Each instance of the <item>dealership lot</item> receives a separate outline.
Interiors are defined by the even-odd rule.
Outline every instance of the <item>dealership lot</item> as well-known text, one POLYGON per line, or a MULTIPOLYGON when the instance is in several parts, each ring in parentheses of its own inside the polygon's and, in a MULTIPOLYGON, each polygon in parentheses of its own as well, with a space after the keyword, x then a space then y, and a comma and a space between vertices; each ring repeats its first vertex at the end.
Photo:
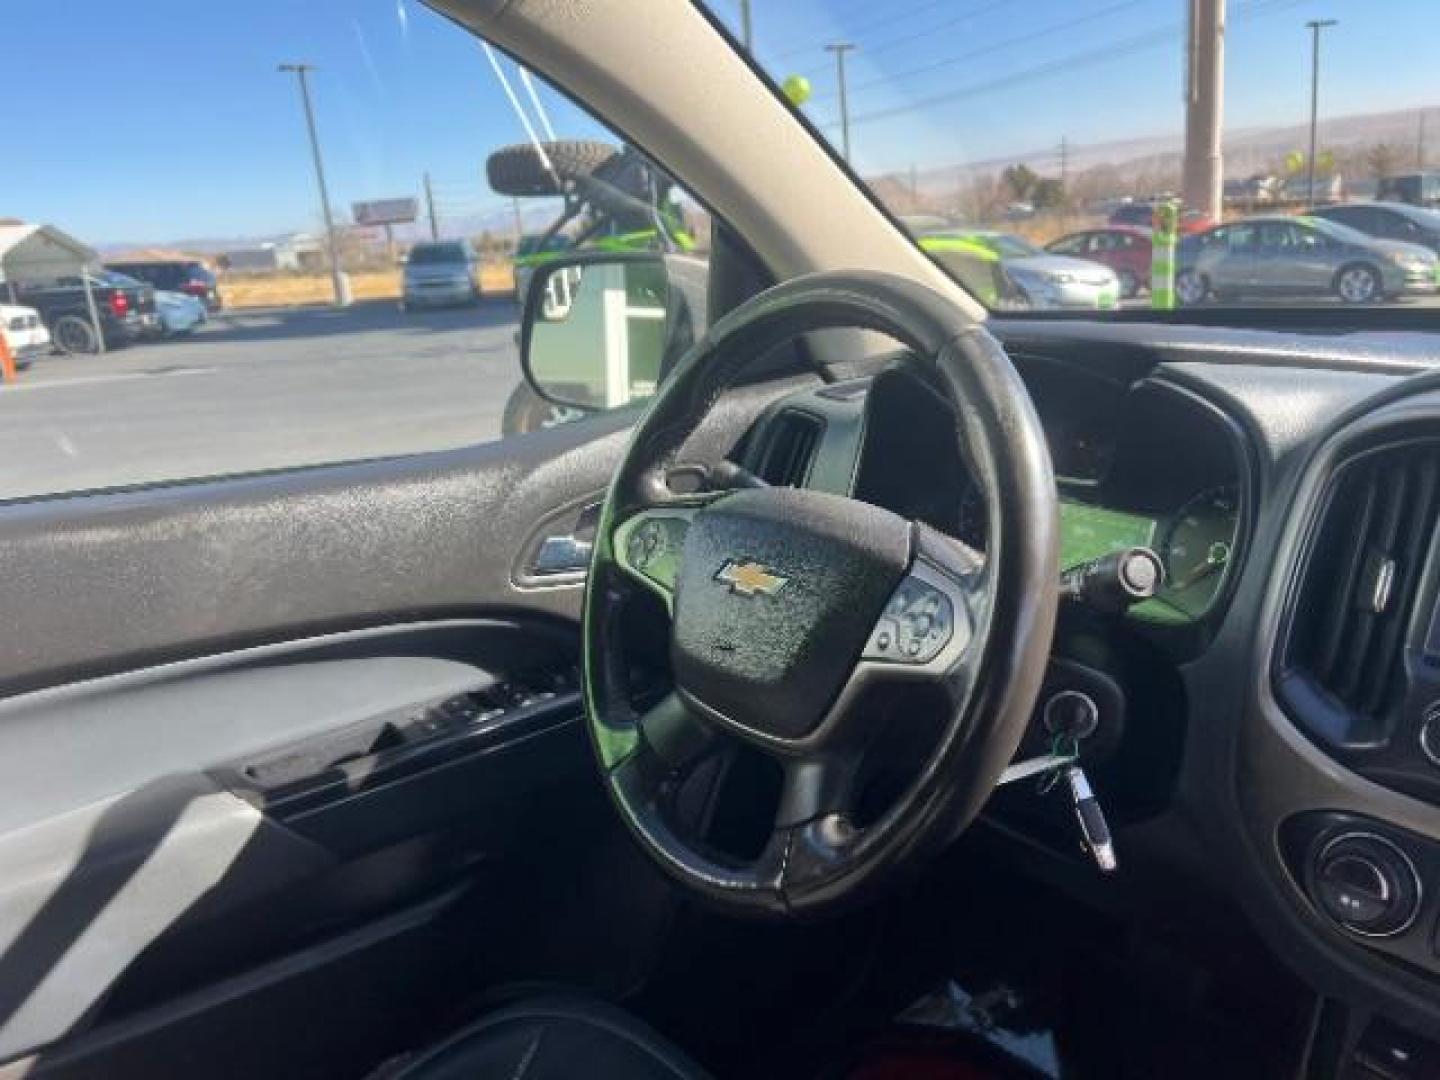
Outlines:
POLYGON ((405 314, 392 302, 362 303, 343 311, 315 308, 222 312, 188 339, 135 345, 98 356, 45 356, 0 390, 0 499, 448 448, 498 437, 504 404, 520 378, 513 338, 518 311, 507 298, 470 307, 405 314))
MULTIPOLYGON (((514 340, 518 311, 508 298, 491 298, 478 306, 405 313, 392 301, 361 302, 348 309, 292 308, 221 313, 187 339, 136 345, 97 356, 48 356, 36 361, 14 384, 0 385, 0 499, 239 473, 454 447, 499 438, 505 404, 521 378, 514 340)), ((1440 308, 1440 297, 1404 299, 1404 307, 1440 308)), ((1125 307, 1145 307, 1143 298, 1125 307)))

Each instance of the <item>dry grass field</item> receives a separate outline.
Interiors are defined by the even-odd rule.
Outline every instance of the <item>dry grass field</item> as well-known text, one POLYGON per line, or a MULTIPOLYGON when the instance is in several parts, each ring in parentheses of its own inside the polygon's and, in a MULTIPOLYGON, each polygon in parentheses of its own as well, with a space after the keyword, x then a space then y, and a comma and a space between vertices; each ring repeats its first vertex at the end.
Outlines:
MULTIPOLYGON (((278 274, 222 276, 219 286, 227 308, 244 308, 328 304, 332 297, 329 274, 278 274)), ((401 272, 397 270, 352 272, 349 276, 354 300, 371 300, 398 299, 401 291, 401 272)), ((510 265, 485 265, 481 272, 482 289, 487 296, 508 295, 513 289, 513 278, 510 265)))

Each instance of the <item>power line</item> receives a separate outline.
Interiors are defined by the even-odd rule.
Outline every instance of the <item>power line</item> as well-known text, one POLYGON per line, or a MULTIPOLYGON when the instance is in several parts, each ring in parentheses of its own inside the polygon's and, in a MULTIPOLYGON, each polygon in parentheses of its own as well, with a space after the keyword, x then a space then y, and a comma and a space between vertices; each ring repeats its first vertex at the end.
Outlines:
MULTIPOLYGON (((991 0, 991 1, 948 18, 932 26, 916 31, 908 31, 894 38, 884 39, 877 43, 864 45, 867 56, 885 52, 921 39, 929 38, 938 32, 968 20, 1011 5, 1014 0, 991 0)), ((811 69, 811 73, 819 73, 822 69, 811 69)), ((893 23, 894 19, 886 19, 887 24, 893 23)), ((1142 0, 1129 0, 1136 3, 1142 0)))
POLYGON ((867 56, 871 56, 917 40, 929 37, 938 32, 965 21, 988 13, 994 10, 1011 5, 1012 0, 992 0, 994 1, 946 19, 939 23, 921 30, 908 32, 895 38, 865 47, 867 56))
MULTIPOLYGON (((1072 69, 1101 63, 1170 42, 1182 28, 1177 24, 1170 24, 1112 43, 1060 57, 995 79, 985 80, 913 101, 904 105, 889 107, 850 117, 852 127, 979 95, 1072 69)), ((1283 10, 1311 0, 1255 0, 1236 16, 1259 14, 1266 10, 1283 10)), ((833 124, 823 125, 832 129, 838 125, 833 124)))
MULTIPOLYGON (((932 0, 921 4, 907 12, 903 10, 897 12, 893 8, 880 18, 865 21, 848 28, 847 33, 856 34, 876 26, 893 25, 897 18, 912 17, 918 14, 941 7, 953 7, 954 0, 932 0)), ((813 52, 813 46, 808 45, 787 50, 771 56, 770 64, 783 60, 813 52)))
MULTIPOLYGON (((1023 44, 1103 18, 1107 18, 1124 9, 1140 5, 1146 0, 1121 0, 1109 7, 1056 24, 1009 38, 978 49, 932 61, 915 68, 908 69, 856 85, 852 90, 859 92, 913 78, 963 62, 990 55, 999 51, 1023 44)), ((815 95, 822 99, 831 95, 827 94, 815 95)))

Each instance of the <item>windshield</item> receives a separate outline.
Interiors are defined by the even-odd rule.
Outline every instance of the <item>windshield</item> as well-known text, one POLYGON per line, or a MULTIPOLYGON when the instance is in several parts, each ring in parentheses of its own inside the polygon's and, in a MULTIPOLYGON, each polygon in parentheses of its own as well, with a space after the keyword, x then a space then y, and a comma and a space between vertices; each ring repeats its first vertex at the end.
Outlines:
POLYGON ((996 233, 974 233, 976 240, 1002 258, 1023 258, 1046 254, 1042 249, 1019 236, 996 233))
POLYGON ((417 244, 411 250, 409 260, 411 264, 450 264, 464 262, 466 258, 463 248, 459 244, 447 243, 443 244, 417 244))
MULTIPOLYGON (((1282 248, 1258 276, 1243 255, 1223 246, 1182 242, 1220 224, 1309 213, 1315 207, 1362 203, 1411 210, 1440 202, 1426 166, 1440 165, 1440 113, 1430 66, 1417 62, 1417 45, 1440 41, 1440 5, 1430 0, 1379 0, 1359 6, 1301 0, 1040 0, 1020 7, 1002 0, 900 0, 880 6, 837 0, 770 4, 707 0, 709 10, 756 59, 789 100, 897 219, 928 222, 926 230, 909 229, 920 247, 953 273, 929 237, 964 233, 1007 260, 1049 248, 1107 265, 1119 281, 1118 304, 1104 275, 1037 292, 1027 284, 1023 302, 1033 310, 1278 305, 1439 306, 1436 275, 1404 271, 1382 256, 1347 281, 1312 250, 1282 248), (1107 230, 1158 226, 1154 244, 1107 242, 1107 230)), ((1409 238, 1395 213, 1366 213, 1314 228, 1349 243, 1409 238)))
POLYGON ((1373 243, 1375 239, 1358 229, 1344 224, 1317 217, 1304 217, 1304 223, 1310 227, 1334 240, 1345 243, 1364 245, 1373 243))

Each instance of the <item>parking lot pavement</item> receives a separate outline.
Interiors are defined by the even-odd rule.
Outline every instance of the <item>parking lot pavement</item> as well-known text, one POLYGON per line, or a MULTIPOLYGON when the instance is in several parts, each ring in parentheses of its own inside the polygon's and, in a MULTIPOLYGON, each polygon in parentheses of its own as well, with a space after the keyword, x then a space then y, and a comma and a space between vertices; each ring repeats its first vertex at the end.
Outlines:
POLYGON ((310 309, 256 310, 219 314, 189 338, 124 347, 97 356, 39 358, 12 384, 0 386, 0 499, 448 448, 498 437, 505 402, 521 377, 513 339, 518 311, 510 300, 492 299, 476 307, 402 314, 393 302, 361 303, 347 310, 310 309))
MULTIPOLYGON (((98 356, 41 358, 13 384, 0 385, 0 499, 244 472, 454 447, 499 437, 505 403, 521 378, 513 339, 518 311, 508 299, 492 299, 476 307, 402 314, 394 303, 369 302, 346 309, 277 309, 222 313, 188 339, 126 347, 98 356)), ((1403 301, 1404 305, 1440 308, 1440 297, 1403 301)))

